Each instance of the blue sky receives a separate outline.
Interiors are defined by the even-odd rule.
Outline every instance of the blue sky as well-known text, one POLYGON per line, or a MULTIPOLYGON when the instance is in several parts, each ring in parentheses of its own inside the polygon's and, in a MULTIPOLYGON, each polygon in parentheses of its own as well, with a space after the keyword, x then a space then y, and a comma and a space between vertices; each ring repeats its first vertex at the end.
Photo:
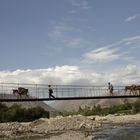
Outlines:
POLYGON ((109 0, 104 1, 98 0, 19 0, 1 0, 0 3, 0 75, 1 81, 27 82, 42 83, 49 83, 56 84, 60 82, 64 84, 75 83, 78 81, 78 83, 99 83, 102 78, 103 82, 110 81, 117 83, 121 81, 118 79, 124 77, 121 83, 129 83, 140 82, 140 65, 139 61, 140 57, 139 53, 140 49, 140 4, 140 0, 115 0, 117 1, 109 0), (63 79, 65 75, 66 79, 63 79))

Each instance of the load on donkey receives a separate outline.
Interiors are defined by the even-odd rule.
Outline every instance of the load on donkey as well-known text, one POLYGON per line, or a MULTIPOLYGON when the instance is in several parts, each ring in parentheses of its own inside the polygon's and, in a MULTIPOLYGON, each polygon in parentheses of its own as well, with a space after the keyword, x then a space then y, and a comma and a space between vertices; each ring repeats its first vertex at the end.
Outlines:
POLYGON ((28 96, 28 91, 29 93, 28 89, 21 87, 17 88, 19 89, 13 89, 13 93, 14 95, 19 94, 17 95, 21 96, 23 95, 28 96))
POLYGON ((134 95, 140 95, 140 85, 138 85, 132 84, 134 85, 126 86, 125 87, 125 95, 127 91, 129 91, 129 95, 133 94, 134 95))

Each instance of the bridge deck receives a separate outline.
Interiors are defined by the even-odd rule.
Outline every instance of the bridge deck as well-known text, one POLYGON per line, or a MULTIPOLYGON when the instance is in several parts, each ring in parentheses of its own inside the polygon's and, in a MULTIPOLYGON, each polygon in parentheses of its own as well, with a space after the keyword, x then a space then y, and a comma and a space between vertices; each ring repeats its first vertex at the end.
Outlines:
POLYGON ((3 99, 0 99, 0 102, 25 102, 28 101, 26 102, 31 101, 47 101, 62 100, 78 100, 93 99, 108 99, 115 98, 113 99, 117 98, 115 99, 120 98, 136 98, 140 97, 140 95, 135 96, 137 95, 131 95, 129 96, 102 96, 88 97, 63 97, 57 98, 59 97, 55 98, 22 98, 18 99, 20 98, 16 99, 5 99, 7 98, 3 99))
POLYGON ((49 98, 48 89, 49 91, 48 85, 39 84, 41 85, 33 84, 24 84, 6 83, 0 83, 0 102, 15 102, 20 101, 18 102, 27 101, 44 101, 63 100, 74 100, 93 99, 104 99, 109 98, 107 99, 114 98, 136 98, 140 97, 140 92, 139 90, 133 91, 124 91, 125 87, 121 86, 117 86, 114 88, 113 95, 110 95, 109 91, 107 86, 101 86, 83 85, 52 85, 53 91, 53 96, 54 94, 55 98, 49 98), (13 94, 13 89, 18 89, 19 87, 23 87, 29 90, 28 96, 23 95, 19 96, 18 94, 16 95, 13 94))

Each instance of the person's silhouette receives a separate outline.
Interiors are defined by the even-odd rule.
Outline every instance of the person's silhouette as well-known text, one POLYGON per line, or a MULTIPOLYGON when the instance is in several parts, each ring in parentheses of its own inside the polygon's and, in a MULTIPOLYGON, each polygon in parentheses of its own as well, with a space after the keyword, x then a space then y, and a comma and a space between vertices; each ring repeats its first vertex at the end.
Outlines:
POLYGON ((53 91, 53 88, 52 90, 51 85, 48 85, 49 94, 49 98, 52 98, 50 97, 54 98, 56 97, 52 95, 53 91))
POLYGON ((113 86, 109 81, 108 85, 108 89, 111 95, 113 95, 113 86))

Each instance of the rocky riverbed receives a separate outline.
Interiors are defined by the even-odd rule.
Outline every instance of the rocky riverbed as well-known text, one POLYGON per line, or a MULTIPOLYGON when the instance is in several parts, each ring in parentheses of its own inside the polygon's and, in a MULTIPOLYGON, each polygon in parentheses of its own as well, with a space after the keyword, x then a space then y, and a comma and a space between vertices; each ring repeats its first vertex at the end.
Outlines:
POLYGON ((21 139, 25 138, 26 139, 31 139, 31 138, 35 139, 39 139, 56 140, 82 140, 91 140, 92 138, 91 134, 94 132, 100 131, 105 129, 114 128, 115 128, 129 124, 140 124, 140 114, 135 114, 137 115, 123 115, 119 116, 115 115, 109 115, 101 117, 102 116, 89 116, 87 117, 79 115, 75 116, 71 116, 65 117, 59 116, 55 118, 45 119, 47 118, 42 118, 38 120, 32 122, 24 123, 15 122, 7 123, 0 123, 0 137, 1 139, 5 138, 9 139, 14 139, 16 138, 21 139))

